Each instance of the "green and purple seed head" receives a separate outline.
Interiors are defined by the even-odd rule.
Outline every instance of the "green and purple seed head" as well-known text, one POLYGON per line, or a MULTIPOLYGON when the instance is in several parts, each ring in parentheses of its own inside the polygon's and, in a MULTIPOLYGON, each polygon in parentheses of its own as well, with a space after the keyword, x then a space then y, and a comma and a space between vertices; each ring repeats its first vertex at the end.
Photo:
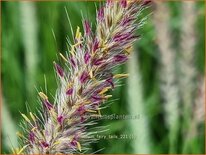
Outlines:
POLYGON ((141 11, 149 5, 151 1, 129 1, 125 0, 117 1, 107 0, 106 4, 97 11, 97 16, 96 20, 97 24, 95 32, 92 32, 91 24, 87 20, 83 20, 84 34, 83 36, 78 26, 74 39, 74 44, 69 44, 67 56, 60 54, 60 56, 65 64, 66 67, 61 66, 54 61, 54 66, 58 79, 58 88, 55 96, 54 105, 50 102, 46 94, 40 91, 39 95, 43 106, 43 109, 40 118, 30 112, 30 118, 23 114, 22 115, 25 120, 25 130, 24 134, 19 134, 22 144, 22 149, 13 149, 13 153, 20 154, 24 153, 27 154, 44 154, 48 153, 53 154, 59 153, 68 154, 73 154, 88 151, 88 145, 97 139, 91 136, 95 132, 90 132, 86 129, 94 123, 88 116, 98 116, 103 103, 111 97, 108 93, 109 90, 113 90, 115 87, 115 79, 127 77, 127 74, 113 74, 113 69, 127 61, 133 44, 140 36, 135 34, 139 27, 141 21, 137 18, 141 11))

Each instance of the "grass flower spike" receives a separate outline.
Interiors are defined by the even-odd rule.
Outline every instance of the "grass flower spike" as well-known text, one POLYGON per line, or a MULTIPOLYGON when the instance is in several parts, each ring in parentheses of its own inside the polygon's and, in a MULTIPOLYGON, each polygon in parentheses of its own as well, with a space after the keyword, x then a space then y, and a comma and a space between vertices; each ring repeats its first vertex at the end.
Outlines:
POLYGON ((143 9, 147 7, 150 1, 129 1, 125 0, 117 1, 108 0, 104 6, 97 11, 96 24, 96 31, 93 33, 89 22, 86 20, 83 22, 84 32, 83 34, 78 26, 74 37, 74 44, 69 44, 67 55, 59 54, 65 64, 64 67, 55 62, 54 65, 58 78, 58 88, 53 102, 44 92, 39 92, 39 96, 42 103, 42 109, 39 117, 31 112, 28 115, 22 114, 24 120, 24 133, 18 134, 21 140, 20 144, 21 148, 12 150, 17 154, 44 154, 48 153, 53 154, 59 153, 68 154, 83 153, 88 151, 90 142, 91 144, 94 140, 92 136, 95 132, 88 131, 88 127, 93 125, 94 121, 89 116, 100 115, 101 106, 111 95, 107 92, 115 88, 115 79, 127 77, 127 74, 113 74, 113 69, 127 61, 130 53, 131 46, 139 37, 139 35, 135 35, 136 30, 142 25, 142 20, 138 18, 143 9))

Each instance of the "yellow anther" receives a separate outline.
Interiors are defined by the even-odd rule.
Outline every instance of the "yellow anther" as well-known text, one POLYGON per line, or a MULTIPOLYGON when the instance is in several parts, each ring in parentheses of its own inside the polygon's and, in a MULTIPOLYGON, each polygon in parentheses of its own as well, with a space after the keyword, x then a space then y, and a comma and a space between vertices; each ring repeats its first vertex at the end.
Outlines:
POLYGON ((36 127, 34 127, 30 130, 33 132, 38 128, 36 127))
POLYGON ((17 154, 21 154, 25 149, 28 145, 26 145, 20 149, 18 149, 17 154))
POLYGON ((72 87, 73 87, 73 83, 68 83, 67 88, 68 89, 72 87))
POLYGON ((105 54, 108 53, 108 47, 105 47, 102 49, 105 54))
POLYGON ((75 47, 81 44, 83 42, 81 41, 77 42, 77 43, 73 45, 75 47))
POLYGON ((53 145, 57 145, 60 144, 60 141, 56 141, 53 145))
POLYGON ((18 132, 16 132, 16 135, 22 138, 23 137, 24 137, 22 133, 18 132))
POLYGON ((27 116, 25 114, 21 114, 24 119, 29 123, 31 123, 27 116))
POLYGON ((112 77, 114 78, 125 78, 129 76, 129 74, 117 74, 112 77))
POLYGON ((30 112, 30 115, 33 121, 35 122, 36 120, 35 116, 31 113, 33 112, 30 112))
POLYGON ((73 44, 71 47, 70 53, 74 56, 74 50, 75 46, 73 44))
POLYGON ((95 110, 87 109, 86 112, 96 113, 96 111, 95 110))
MULTIPOLYGON (((43 92, 39 92, 39 96, 44 100, 48 100, 48 98, 43 92)), ((55 62, 54 61, 54 63, 55 63, 55 62)))
POLYGON ((90 70, 89 74, 90 78, 93 78, 93 70, 90 70))
POLYGON ((77 147, 81 153, 81 146, 79 142, 77 142, 77 147))
POLYGON ((111 96, 113 95, 108 95, 104 97, 107 99, 113 97, 111 96))
POLYGON ((80 27, 78 26, 76 31, 76 35, 75 38, 78 38, 80 31, 80 27))
POLYGON ((102 47, 103 52, 106 52, 104 53, 108 52, 108 47, 106 42, 102 42, 101 45, 101 49, 102 47))
POLYGON ((81 37, 80 27, 77 27, 76 34, 75 38, 78 39, 81 37))
POLYGON ((85 101, 84 104, 88 104, 92 102, 90 101, 85 101))
POLYGON ((63 54, 59 53, 60 57, 65 61, 68 62, 68 61, 64 56, 63 54))
POLYGON ((98 111, 99 116, 101 116, 101 112, 99 108, 97 111, 98 111))
POLYGON ((101 95, 108 91, 111 87, 107 87, 103 88, 101 92, 98 93, 101 95))
POLYGON ((134 49, 131 47, 126 48, 125 50, 127 54, 131 54, 131 51, 134 49))

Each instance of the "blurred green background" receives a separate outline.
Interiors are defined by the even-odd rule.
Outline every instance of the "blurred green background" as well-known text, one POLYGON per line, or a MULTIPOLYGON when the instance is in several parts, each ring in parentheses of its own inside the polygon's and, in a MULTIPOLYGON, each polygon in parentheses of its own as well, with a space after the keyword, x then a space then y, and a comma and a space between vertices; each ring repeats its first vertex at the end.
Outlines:
MULTIPOLYGON (((155 4, 151 7, 152 13, 145 24, 138 32, 142 35, 142 39, 135 44, 134 53, 127 64, 119 68, 117 72, 129 72, 130 78, 121 81, 122 86, 113 91, 113 100, 111 105, 107 108, 103 110, 101 114, 139 116, 135 119, 125 119, 101 120, 99 124, 105 126, 109 130, 102 134, 107 138, 100 138, 99 142, 92 145, 92 152, 99 151, 99 153, 205 153, 205 126, 204 117, 205 113, 204 108, 204 89, 200 87, 204 85, 204 49, 205 28, 204 13, 205 5, 203 1, 187 5, 183 2, 164 2, 164 4, 155 4), (182 69, 183 73, 180 72, 183 65, 189 65, 189 69, 182 69), (109 135, 117 136, 118 138, 109 138, 109 135), (190 18, 187 14, 195 16, 190 18), (173 72, 170 68, 175 68, 173 72), (194 72, 190 72, 191 67, 194 72), (188 81, 184 82, 185 79, 189 79, 188 81), (186 5, 190 7, 183 7, 186 5)), ((90 20, 95 28, 95 8, 99 6, 99 2, 67 2, 1 2, 2 24, 2 52, 1 56, 2 96, 2 153, 11 153, 9 147, 17 145, 16 131, 21 130, 18 125, 22 119, 19 112, 27 113, 26 105, 28 104, 31 110, 35 111, 38 105, 36 89, 44 89, 45 81, 44 75, 46 76, 47 86, 50 93, 54 95, 56 87, 53 65, 53 61, 58 59, 58 53, 60 52, 64 54, 66 50, 66 37, 71 38, 71 34, 70 27, 65 10, 66 7, 74 30, 78 26, 82 27, 82 16, 90 20)))

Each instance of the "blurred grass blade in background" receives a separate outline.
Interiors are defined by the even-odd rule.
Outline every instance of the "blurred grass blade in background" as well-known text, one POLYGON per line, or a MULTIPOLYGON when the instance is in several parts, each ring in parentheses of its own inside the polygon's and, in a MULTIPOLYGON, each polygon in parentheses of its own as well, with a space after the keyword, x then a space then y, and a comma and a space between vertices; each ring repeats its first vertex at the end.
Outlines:
MULTIPOLYGON (((198 135, 199 134, 201 133, 200 126, 204 123, 205 119, 205 81, 204 77, 201 77, 201 78, 199 81, 198 89, 196 93, 195 94, 195 98, 194 104, 193 108, 194 107, 192 111, 192 115, 191 119, 190 124, 188 127, 188 129, 185 136, 183 148, 182 152, 184 153, 191 152, 196 153, 200 152, 200 147, 198 147, 195 145, 193 145, 198 143, 197 139, 198 135)), ((199 136, 203 136, 205 135, 201 135, 199 136)))
POLYGON ((175 64, 176 52, 172 49, 172 45, 171 34, 169 27, 170 15, 170 11, 166 3, 162 2, 156 2, 156 8, 154 14, 154 25, 156 29, 157 41, 157 42, 159 48, 160 54, 161 60, 160 58, 161 71, 159 72, 160 80, 160 84, 162 95, 164 101, 163 104, 165 112, 165 120, 167 127, 169 131, 168 135, 169 139, 169 153, 176 153, 177 151, 178 141, 179 119, 179 102, 180 100, 178 94, 178 88, 176 84, 176 77, 175 64))
POLYGON ((10 114, 9 110, 5 101, 5 100, 1 99, 3 100, 2 107, 2 123, 3 141, 5 145, 7 148, 16 147, 18 146, 17 135, 16 136, 17 127, 15 122, 12 118, 10 114))
POLYGON ((136 51, 132 51, 131 57, 128 66, 129 77, 128 78, 128 85, 127 89, 128 93, 128 106, 129 106, 128 110, 130 115, 134 118, 134 117, 139 115, 141 117, 135 118, 137 119, 132 119, 128 122, 133 134, 135 136, 131 144, 134 150, 134 153, 139 154, 149 154, 150 152, 151 139, 150 141, 149 136, 150 138, 149 131, 148 120, 147 115, 145 112, 145 105, 143 97, 143 91, 141 79, 141 75, 139 71, 139 65, 137 60, 138 60, 135 52, 138 52, 136 51))
MULTIPOLYGON (((25 69, 26 89, 30 100, 35 100, 35 97, 37 96, 34 96, 35 88, 34 86, 36 82, 35 81, 35 76, 36 78, 38 59, 39 61, 38 54, 38 34, 37 25, 36 12, 36 8, 34 2, 21 2, 19 3, 20 13, 21 29, 22 35, 23 47, 25 51, 24 61, 25 63, 25 69)), ((34 107, 34 105, 30 105, 30 107, 34 107)))
POLYGON ((197 71, 195 65, 195 53, 196 37, 195 26, 197 14, 197 12, 195 8, 195 1, 185 1, 183 2, 182 3, 182 15, 181 30, 180 51, 180 56, 178 60, 179 60, 180 72, 179 76, 180 88, 183 106, 183 117, 182 132, 182 136, 185 137, 183 147, 183 153, 188 153, 187 149, 188 133, 188 129, 191 124, 193 106, 195 101, 195 88, 197 84, 195 81, 196 79, 196 73, 197 71))

